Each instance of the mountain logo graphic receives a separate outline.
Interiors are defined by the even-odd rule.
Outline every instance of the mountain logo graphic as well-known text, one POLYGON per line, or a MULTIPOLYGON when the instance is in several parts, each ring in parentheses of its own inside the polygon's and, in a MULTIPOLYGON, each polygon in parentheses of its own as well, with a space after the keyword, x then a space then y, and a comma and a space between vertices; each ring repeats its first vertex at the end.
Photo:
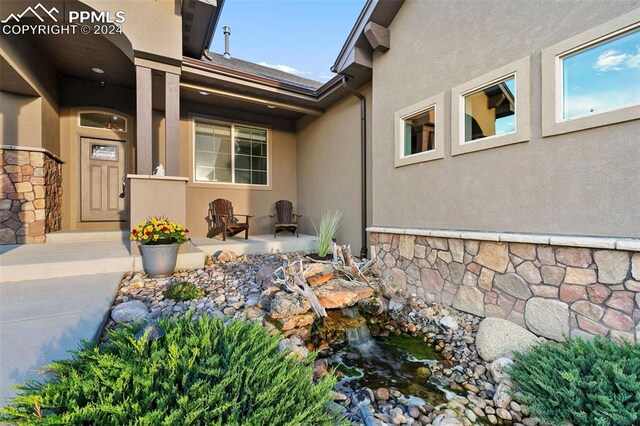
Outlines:
POLYGON ((12 13, 5 19, 0 22, 3 24, 10 23, 8 22, 12 20, 19 23, 24 16, 28 17, 33 16, 39 20, 44 23, 45 21, 44 17, 48 17, 55 22, 59 22, 53 13, 58 14, 59 10, 55 7, 53 7, 49 10, 40 3, 39 3, 34 7, 28 6, 22 13, 18 14, 12 13))

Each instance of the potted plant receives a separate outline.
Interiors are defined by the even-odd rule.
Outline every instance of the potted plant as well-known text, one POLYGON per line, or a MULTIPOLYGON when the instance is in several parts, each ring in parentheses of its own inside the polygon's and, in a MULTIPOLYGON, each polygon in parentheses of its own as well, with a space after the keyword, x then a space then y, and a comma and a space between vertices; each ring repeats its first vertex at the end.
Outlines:
POLYGON ((140 249, 144 271, 151 277, 168 277, 172 275, 176 265, 179 246, 188 240, 186 235, 189 231, 181 225, 173 222, 166 218, 162 217, 152 217, 147 220, 140 223, 137 227, 132 229, 130 237, 130 241, 137 241, 140 249))

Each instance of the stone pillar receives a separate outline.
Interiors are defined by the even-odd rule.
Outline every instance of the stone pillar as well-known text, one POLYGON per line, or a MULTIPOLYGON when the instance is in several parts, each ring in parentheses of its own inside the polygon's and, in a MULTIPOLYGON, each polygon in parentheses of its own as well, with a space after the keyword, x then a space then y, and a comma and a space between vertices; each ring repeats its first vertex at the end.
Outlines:
POLYGON ((61 222, 61 210, 62 188, 61 160, 42 148, 9 146, 0 146, 0 244, 45 243, 47 233, 60 230, 61 222))

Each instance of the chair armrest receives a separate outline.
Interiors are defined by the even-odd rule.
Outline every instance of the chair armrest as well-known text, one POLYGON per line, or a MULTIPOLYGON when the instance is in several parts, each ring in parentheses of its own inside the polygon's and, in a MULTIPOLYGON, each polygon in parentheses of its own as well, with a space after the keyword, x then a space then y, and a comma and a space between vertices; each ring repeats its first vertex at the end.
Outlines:
POLYGON ((235 214, 234 212, 234 216, 241 216, 250 217, 248 218, 254 217, 253 215, 241 214, 235 214))
POLYGON ((270 218, 274 218, 275 216, 275 214, 273 214, 269 215, 270 218))
POLYGON ((298 217, 303 217, 303 215, 301 214, 293 214, 293 216, 298 217))

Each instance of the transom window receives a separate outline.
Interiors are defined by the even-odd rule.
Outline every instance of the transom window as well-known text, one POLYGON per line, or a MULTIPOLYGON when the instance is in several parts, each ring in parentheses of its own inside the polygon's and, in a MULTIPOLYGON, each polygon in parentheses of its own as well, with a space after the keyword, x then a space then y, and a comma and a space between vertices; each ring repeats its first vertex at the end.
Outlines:
POLYGON ((80 126, 85 127, 105 129, 123 132, 127 131, 127 119, 115 114, 103 112, 83 112, 79 114, 80 126))
POLYGON ((561 57, 562 81, 562 120, 640 104, 640 28, 629 32, 595 45, 561 57))
POLYGON ((465 119, 465 142, 470 142, 479 139, 511 133, 516 130, 515 76, 510 76, 477 91, 464 95, 465 119))
POLYGON ((239 184, 268 185, 268 134, 267 129, 226 123, 214 122, 207 120, 195 119, 195 182, 213 182, 239 184))

